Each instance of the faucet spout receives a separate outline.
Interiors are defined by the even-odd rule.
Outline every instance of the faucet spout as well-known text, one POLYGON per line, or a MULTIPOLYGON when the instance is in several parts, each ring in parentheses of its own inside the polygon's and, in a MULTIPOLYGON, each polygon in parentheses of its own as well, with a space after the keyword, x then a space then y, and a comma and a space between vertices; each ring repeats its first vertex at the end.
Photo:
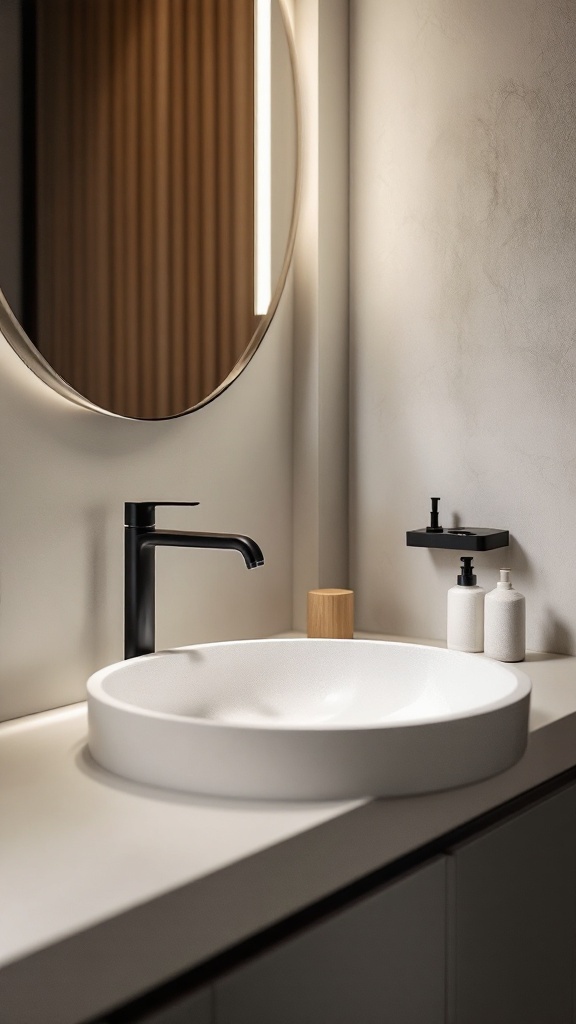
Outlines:
MULTIPOLYGON (((162 546, 237 550, 241 553, 248 569, 264 565, 264 557, 259 545, 251 538, 243 535, 163 530, 155 530, 154 504, 171 504, 166 502, 158 503, 126 503, 125 550, 125 659, 154 652, 155 646, 155 549, 162 546)), ((173 504, 198 504, 178 502, 173 504)))
POLYGON ((143 546, 149 545, 156 546, 176 546, 236 550, 243 555, 247 568, 251 569, 264 564, 264 556, 259 546, 252 538, 242 535, 195 532, 169 531, 161 531, 155 530, 144 535, 141 542, 143 546))

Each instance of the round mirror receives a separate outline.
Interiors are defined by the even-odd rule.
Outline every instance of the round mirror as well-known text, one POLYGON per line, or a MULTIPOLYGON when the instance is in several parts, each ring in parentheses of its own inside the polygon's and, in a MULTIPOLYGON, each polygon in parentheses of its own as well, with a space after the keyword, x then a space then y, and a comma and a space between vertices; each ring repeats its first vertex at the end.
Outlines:
POLYGON ((176 416, 206 404, 228 386, 247 364, 262 339, 280 297, 293 245, 298 171, 298 121, 293 47, 288 20, 280 0, 0 0, 0 134, 4 142, 0 165, 0 328, 27 365, 59 392, 84 405, 131 418, 154 419, 176 416))

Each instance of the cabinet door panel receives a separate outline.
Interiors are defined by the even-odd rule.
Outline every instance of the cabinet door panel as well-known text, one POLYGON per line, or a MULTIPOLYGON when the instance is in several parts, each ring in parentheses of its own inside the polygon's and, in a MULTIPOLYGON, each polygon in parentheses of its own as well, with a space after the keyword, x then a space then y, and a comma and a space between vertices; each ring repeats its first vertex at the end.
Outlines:
POLYGON ((451 913, 449 965, 451 1024, 572 1024, 575 938, 576 789, 573 785, 452 850, 448 872, 451 913))
POLYGON ((445 1024, 445 858, 439 858, 275 947, 222 978, 215 986, 215 1024, 398 1024, 445 1024))

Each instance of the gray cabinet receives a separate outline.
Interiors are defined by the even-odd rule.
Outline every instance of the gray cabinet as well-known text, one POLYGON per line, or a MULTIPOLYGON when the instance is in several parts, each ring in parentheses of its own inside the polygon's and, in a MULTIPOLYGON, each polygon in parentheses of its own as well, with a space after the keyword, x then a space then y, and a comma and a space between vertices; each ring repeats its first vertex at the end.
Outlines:
POLYGON ((459 1024, 574 1024, 573 1014, 576 919, 576 787, 572 785, 448 851, 449 1022, 459 1024))
POLYGON ((214 988, 214 1024, 423 1024, 445 1024, 445 857, 435 859, 275 947, 216 981, 214 988))
POLYGON ((137 1017, 139 1024, 576 1024, 576 784, 572 784, 483 830, 426 863, 337 910, 215 979, 212 985, 137 1017))

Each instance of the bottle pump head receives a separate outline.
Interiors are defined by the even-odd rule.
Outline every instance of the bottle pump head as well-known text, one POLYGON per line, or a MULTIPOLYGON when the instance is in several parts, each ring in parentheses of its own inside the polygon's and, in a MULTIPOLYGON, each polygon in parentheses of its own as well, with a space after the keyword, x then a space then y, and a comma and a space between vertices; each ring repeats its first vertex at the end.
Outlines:
POLYGON ((477 576, 472 572, 473 566, 472 567, 473 558, 470 556, 463 556, 461 559, 462 565, 460 574, 457 578, 457 584, 461 586, 475 586, 477 581, 477 576))

